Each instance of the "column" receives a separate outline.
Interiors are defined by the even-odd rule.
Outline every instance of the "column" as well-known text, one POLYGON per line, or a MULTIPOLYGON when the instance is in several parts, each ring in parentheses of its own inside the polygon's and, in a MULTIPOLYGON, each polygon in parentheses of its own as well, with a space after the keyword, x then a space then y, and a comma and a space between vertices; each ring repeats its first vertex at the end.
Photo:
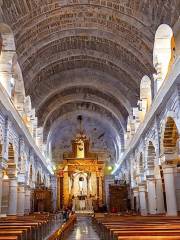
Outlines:
POLYGON ((51 179, 51 183, 52 197, 52 205, 53 211, 56 211, 57 207, 57 178, 54 176, 52 176, 51 179))
POLYGON ((156 192, 155 179, 151 177, 148 177, 147 175, 147 184, 148 200, 148 205, 149 213, 152 214, 156 214, 157 212, 156 194, 156 192))
POLYGON ((28 214, 31 212, 31 190, 29 186, 26 186, 25 189, 25 207, 24 211, 27 215, 28 214))
POLYGON ((3 177, 3 173, 1 168, 0 170, 0 213, 1 213, 2 199, 2 187, 3 177))
POLYGON ((66 171, 64 171, 63 187, 63 192, 64 202, 64 206, 68 206, 69 200, 69 181, 68 172, 66 171))
POLYGON ((157 214, 160 214, 165 213, 164 199, 163 192, 162 180, 159 176, 156 180, 156 189, 157 205, 157 214))
POLYGON ((17 215, 22 216, 24 215, 25 209, 25 189, 24 184, 19 184, 17 190, 17 215))
POLYGON ((144 185, 139 185, 139 192, 140 206, 140 211, 141 215, 147 215, 147 209, 146 194, 146 186, 144 185))
POLYGON ((167 210, 167 215, 170 216, 176 216, 177 214, 177 205, 176 198, 175 181, 174 176, 176 172, 177 168, 175 165, 165 165, 167 166, 163 166, 164 179, 165 187, 166 196, 167 210))
POLYGON ((100 208, 103 204, 103 191, 102 180, 102 176, 100 176, 99 179, 99 202, 100 208))
POLYGON ((17 213, 17 178, 15 177, 11 178, 9 178, 9 200, 8 215, 16 215, 17 213))
POLYGON ((16 215, 17 213, 17 185, 16 168, 16 164, 12 163, 11 163, 9 164, 8 165, 7 171, 9 178, 9 193, 8 210, 8 215, 16 215))
POLYGON ((6 178, 4 178, 2 182, 2 193, 1 208, 1 214, 2 216, 6 216, 8 211, 9 195, 9 181, 8 177, 6 178))
POLYGON ((134 211, 138 212, 140 210, 139 201, 139 191, 137 187, 133 189, 133 194, 132 205, 132 209, 134 209, 134 211), (134 203, 134 197, 136 199, 136 203, 134 203))

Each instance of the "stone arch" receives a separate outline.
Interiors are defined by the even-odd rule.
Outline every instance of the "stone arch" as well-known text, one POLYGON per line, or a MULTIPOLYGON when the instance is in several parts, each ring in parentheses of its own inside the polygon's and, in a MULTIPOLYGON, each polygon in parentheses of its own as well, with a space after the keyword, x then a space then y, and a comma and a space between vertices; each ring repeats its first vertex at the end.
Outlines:
POLYGON ((12 85, 13 85, 12 76, 12 64, 13 58, 15 54, 15 48, 14 37, 13 33, 11 29, 7 24, 1 23, 0 26, 0 31, 2 39, 2 46, 0 58, 0 81, 3 86, 6 90, 9 96, 11 97, 12 85))
POLYGON ((146 109, 145 109, 146 111, 150 108, 152 100, 152 95, 151 80, 146 74, 141 80, 140 87, 140 98, 141 100, 145 100, 146 102, 146 109))
POLYGON ((143 154, 141 151, 139 158, 139 173, 142 174, 144 173, 144 163, 143 154))
POLYGON ((154 171, 156 157, 156 153, 154 145, 152 141, 149 141, 147 151, 147 158, 146 167, 148 170, 152 170, 153 169, 154 171))
POLYGON ((166 24, 161 24, 158 28, 155 35, 154 47, 153 54, 153 62, 154 66, 157 71, 157 77, 160 78, 161 82, 165 79, 174 60, 175 44, 173 32, 170 26, 166 24))
POLYGON ((177 141, 179 137, 179 135, 177 127, 175 121, 172 117, 167 117, 164 130, 162 141, 162 147, 164 154, 173 154, 177 153, 177 141))
POLYGON ((12 143, 9 143, 8 148, 8 163, 15 163, 15 159, 14 148, 12 143))
POLYGON ((22 74, 21 69, 17 60, 17 56, 15 55, 13 59, 12 67, 12 71, 14 84, 12 90, 12 95, 11 97, 16 108, 21 115, 23 114, 25 98, 25 91, 23 78, 22 74))

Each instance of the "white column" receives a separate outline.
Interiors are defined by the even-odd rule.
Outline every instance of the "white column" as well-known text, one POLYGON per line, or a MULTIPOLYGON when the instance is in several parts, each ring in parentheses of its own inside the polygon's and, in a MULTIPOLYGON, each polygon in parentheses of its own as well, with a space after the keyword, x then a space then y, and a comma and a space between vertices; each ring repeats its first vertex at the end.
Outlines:
POLYGON ((8 212, 9 195, 9 180, 8 178, 4 178, 2 182, 2 191, 1 206, 1 216, 6 216, 8 212))
POLYGON ((164 179, 165 187, 166 196, 167 210, 167 215, 170 216, 176 216, 177 214, 177 207, 176 196, 175 181, 174 176, 176 172, 177 168, 176 170, 177 167, 173 165, 166 165, 168 166, 163 166, 164 179))
POLYGON ((163 179, 159 178, 157 179, 156 180, 156 188, 157 204, 157 214, 160 214, 165 213, 164 199, 163 192, 162 180, 163 179))
POLYGON ((30 213, 31 209, 31 191, 29 187, 26 187, 25 190, 25 212, 26 214, 30 213))
POLYGON ((139 185, 139 191, 140 205, 140 209, 141 215, 147 215, 147 209, 146 194, 146 189, 145 185, 139 185))
POLYGON ((156 192, 155 179, 153 178, 148 178, 147 176, 147 184, 148 200, 148 205, 149 213, 152 214, 156 214, 157 212, 156 194, 156 192))
POLYGON ((25 205, 25 189, 23 184, 19 184, 17 191, 17 215, 23 216, 24 215, 25 205))
POLYGON ((134 210, 138 211, 139 209, 140 211, 139 200, 139 193, 138 188, 134 188, 136 189, 133 189, 133 194, 132 205, 134 210), (136 209, 135 210, 134 202, 134 197, 136 197, 136 209))
POLYGON ((16 215, 17 213, 17 179, 15 176, 14 178, 10 178, 9 181, 9 200, 8 215, 16 215))
POLYGON ((0 213, 1 213, 2 199, 2 188, 3 174, 2 169, 0 169, 0 213))
POLYGON ((52 205, 54 211, 56 211, 57 207, 57 178, 54 176, 52 176, 51 179, 51 183, 52 197, 53 202, 52 205))

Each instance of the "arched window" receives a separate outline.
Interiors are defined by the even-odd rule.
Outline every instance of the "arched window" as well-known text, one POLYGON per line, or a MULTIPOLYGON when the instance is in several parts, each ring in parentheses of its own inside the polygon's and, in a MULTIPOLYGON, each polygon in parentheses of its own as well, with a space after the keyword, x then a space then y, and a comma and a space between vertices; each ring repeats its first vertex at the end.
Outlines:
POLYGON ((158 28, 155 35, 154 47, 153 56, 153 63, 157 73, 157 91, 161 85, 163 81, 166 77, 172 64, 174 60, 175 47, 175 43, 172 29, 167 24, 163 24, 158 27, 158 28))
POLYGON ((13 33, 11 29, 8 25, 1 23, 0 26, 0 32, 2 40, 2 47, 0 57, 0 81, 3 86, 6 90, 9 96, 11 97, 12 86, 13 82, 12 75, 12 61, 15 54, 15 46, 13 33))

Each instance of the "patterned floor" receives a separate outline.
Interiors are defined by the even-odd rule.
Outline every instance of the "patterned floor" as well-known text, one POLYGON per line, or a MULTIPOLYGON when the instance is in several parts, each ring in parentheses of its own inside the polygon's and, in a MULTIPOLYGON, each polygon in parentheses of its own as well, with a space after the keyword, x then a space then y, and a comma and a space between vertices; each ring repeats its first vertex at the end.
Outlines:
POLYGON ((71 231, 73 232, 69 235, 68 240, 99 240, 99 238, 97 234, 94 230, 92 226, 90 218, 86 217, 78 217, 78 219, 73 231, 71 231))

